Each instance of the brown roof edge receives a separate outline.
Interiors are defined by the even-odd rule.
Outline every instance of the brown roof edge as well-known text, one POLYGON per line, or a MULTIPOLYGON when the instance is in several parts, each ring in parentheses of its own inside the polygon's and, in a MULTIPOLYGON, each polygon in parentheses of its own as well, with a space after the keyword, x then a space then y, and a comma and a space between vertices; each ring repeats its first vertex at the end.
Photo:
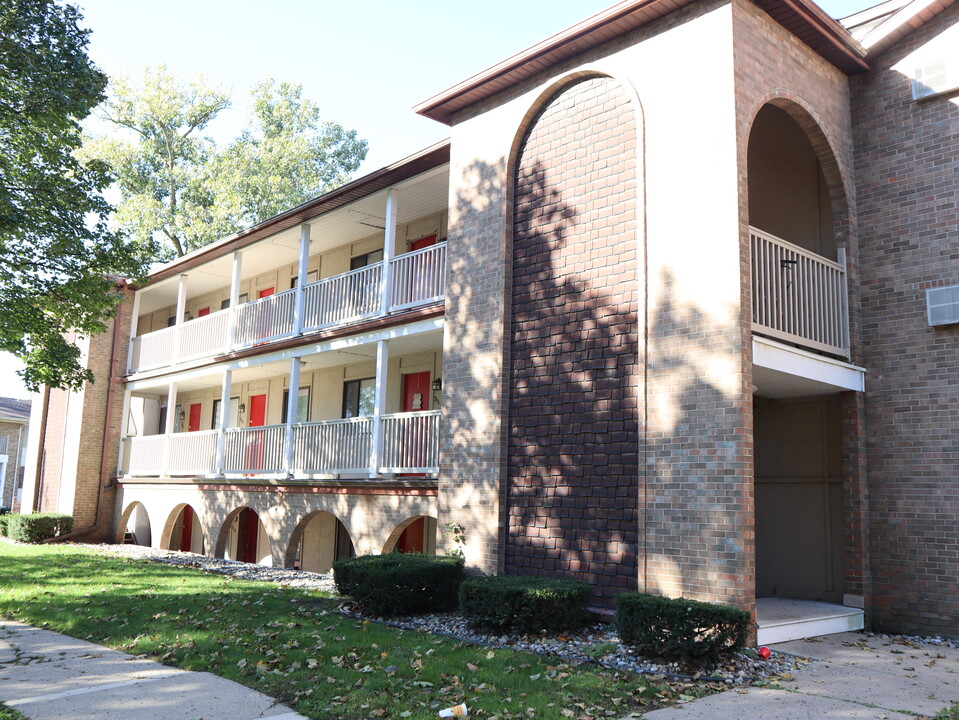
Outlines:
MULTIPOLYGON (((450 126, 453 113, 501 91, 506 88, 565 60, 609 41, 611 31, 621 35, 690 4, 696 0, 625 0, 580 22, 424 101, 412 109, 417 113, 450 126)), ((864 59, 865 51, 841 25, 809 0, 752 0, 780 24, 798 21, 812 30, 823 41, 809 46, 845 72, 857 72, 869 68, 864 59)))
POLYGON ((287 229, 385 188, 449 162, 450 156, 450 140, 446 139, 401 160, 364 176, 231 236, 199 249, 165 266, 150 276, 150 282, 156 282, 179 274, 211 260, 244 247, 283 230, 287 229))

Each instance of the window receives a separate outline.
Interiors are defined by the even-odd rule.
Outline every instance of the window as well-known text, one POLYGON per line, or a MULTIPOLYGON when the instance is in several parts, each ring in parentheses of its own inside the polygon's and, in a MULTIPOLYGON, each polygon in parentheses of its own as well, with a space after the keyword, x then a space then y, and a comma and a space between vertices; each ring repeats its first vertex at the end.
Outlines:
POLYGON ((344 382, 343 418, 366 417, 373 415, 375 388, 375 377, 344 382))
MULTIPOLYGON (((230 414, 227 426, 233 428, 239 426, 239 397, 230 397, 230 414)), ((211 429, 219 429, 220 425, 220 414, 221 400, 216 398, 213 402, 213 416, 211 429)))
MULTIPOLYGON (((296 423, 302 423, 309 422, 310 410, 310 387, 300 387, 298 397, 296 423)), ((289 389, 284 390, 282 408, 282 420, 285 424, 287 418, 289 398, 289 389)))
MULTIPOLYGON (((248 293, 244 293, 238 296, 238 305, 248 302, 248 293)), ((221 310, 230 307, 230 298, 226 298, 221 300, 220 307, 221 310)))
MULTIPOLYGON (((308 272, 307 277, 306 284, 314 283, 318 278, 318 271, 314 270, 308 272)), ((298 276, 293 276, 290 285, 290 289, 293 289, 297 286, 298 276)))
POLYGON ((377 250, 351 258, 350 269, 353 270, 368 266, 379 262, 383 260, 383 250, 377 250))

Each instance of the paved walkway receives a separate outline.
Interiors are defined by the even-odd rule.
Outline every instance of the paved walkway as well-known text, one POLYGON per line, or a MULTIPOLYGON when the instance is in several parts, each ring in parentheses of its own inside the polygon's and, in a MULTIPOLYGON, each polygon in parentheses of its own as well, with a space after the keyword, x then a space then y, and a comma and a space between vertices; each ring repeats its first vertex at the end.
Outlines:
POLYGON ((212 674, 180 670, 60 634, 0 618, 0 700, 34 720, 151 720, 155 719, 248 720, 267 718, 274 720, 296 720, 304 717, 259 692, 212 674))
POLYGON ((742 688, 707 697, 684 705, 651 712, 642 717, 650 720, 741 720, 748 717, 766 720, 811 720, 815 718, 898 720, 914 719, 917 714, 931 716, 952 703, 959 702, 959 650, 931 645, 905 645, 856 633, 844 633, 810 640, 796 641, 774 645, 773 649, 813 658, 819 661, 796 672, 794 680, 780 682, 781 689, 763 688, 742 688))

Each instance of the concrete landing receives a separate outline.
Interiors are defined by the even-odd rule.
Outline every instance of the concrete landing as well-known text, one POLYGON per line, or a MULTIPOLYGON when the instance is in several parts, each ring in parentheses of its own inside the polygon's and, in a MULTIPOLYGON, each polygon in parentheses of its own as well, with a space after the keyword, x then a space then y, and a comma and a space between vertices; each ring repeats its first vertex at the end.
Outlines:
POLYGON ((304 717, 259 692, 212 674, 184 671, 60 634, 8 620, 0 620, 0 700, 34 720, 145 720, 179 718, 202 718, 206 720, 252 720, 263 718, 274 720, 296 720, 304 717))
POLYGON ((780 644, 772 649, 813 658, 818 661, 795 672, 794 678, 766 688, 739 688, 674 707, 655 711, 642 716, 650 720, 741 720, 745 718, 761 718, 765 720, 810 720, 823 717, 886 720, 904 720, 921 715, 931 716, 959 700, 959 650, 933 645, 918 645, 865 636, 859 633, 845 633, 780 644))
POLYGON ((772 597, 756 599, 757 627, 757 642, 759 646, 768 645, 806 638, 860 630, 864 628, 864 614, 862 610, 823 602, 772 597))

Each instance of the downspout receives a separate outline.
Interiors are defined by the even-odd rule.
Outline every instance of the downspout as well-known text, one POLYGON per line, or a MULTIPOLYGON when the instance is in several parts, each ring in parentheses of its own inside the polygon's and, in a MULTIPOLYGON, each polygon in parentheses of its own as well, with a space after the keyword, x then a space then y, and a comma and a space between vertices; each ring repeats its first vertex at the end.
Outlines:
MULTIPOLYGON (((115 370, 118 336, 122 311, 122 301, 113 319, 111 351, 109 366, 104 426, 101 446, 100 475, 93 523, 82 528, 75 529, 68 533, 44 540, 45 543, 58 542, 72 539, 98 530, 102 524, 101 511, 103 493, 105 489, 112 489, 115 485, 108 475, 109 465, 107 461, 108 457, 111 422, 112 418, 114 388, 119 379, 115 375, 115 370)), ((121 289, 126 289, 129 285, 121 279, 118 284, 121 289)))

